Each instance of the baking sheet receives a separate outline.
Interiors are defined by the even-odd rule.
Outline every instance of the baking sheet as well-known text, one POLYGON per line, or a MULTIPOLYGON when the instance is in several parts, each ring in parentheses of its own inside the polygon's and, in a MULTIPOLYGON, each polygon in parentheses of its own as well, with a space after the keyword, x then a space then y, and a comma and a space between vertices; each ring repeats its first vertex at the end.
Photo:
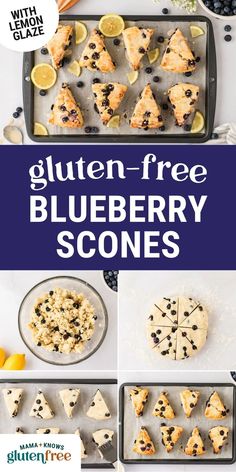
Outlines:
MULTIPOLYGON (((85 135, 85 130, 61 128, 48 124, 51 106, 55 102, 55 98, 63 82, 68 82, 77 101, 81 105, 85 121, 85 126, 99 126, 99 135, 134 135, 138 134, 143 135, 169 134, 180 135, 188 134, 181 128, 175 126, 175 120, 170 110, 162 112, 166 128, 165 133, 157 130, 138 130, 130 128, 129 123, 138 96, 148 82, 152 84, 152 89, 159 103, 167 103, 166 91, 172 86, 181 81, 196 84, 200 87, 199 100, 196 107, 205 115, 206 89, 206 52, 208 32, 207 22, 192 22, 205 30, 206 34, 193 40, 190 33, 190 21, 135 21, 126 21, 126 27, 135 25, 154 28, 155 32, 151 42, 150 49, 160 47, 160 56, 157 62, 150 66, 147 56, 143 59, 143 67, 140 72, 138 81, 132 86, 128 83, 127 73, 131 70, 125 55, 123 40, 119 46, 115 46, 112 38, 105 38, 106 45, 117 65, 116 71, 112 74, 93 73, 83 68, 82 75, 78 78, 67 71, 68 65, 58 71, 58 79, 56 85, 50 89, 45 97, 40 97, 38 88, 34 90, 34 120, 45 124, 51 135, 85 135), (158 43, 157 38, 161 35, 168 39, 168 33, 173 31, 177 26, 181 29, 183 33, 188 39, 196 56, 202 57, 191 77, 186 77, 181 74, 167 73, 160 68, 161 59, 167 43, 163 44, 158 43), (93 77, 98 77, 102 82, 117 81, 129 86, 128 92, 116 113, 122 116, 120 129, 110 129, 102 125, 99 115, 94 110, 94 100, 91 88, 93 77), (152 67, 153 73, 149 75, 143 70, 148 66, 152 67), (86 85, 82 88, 77 88, 76 83, 81 80, 86 85), (161 80, 157 85, 152 79, 157 74, 161 80)), ((76 46, 73 41, 73 49, 72 60, 79 59, 91 32, 98 25, 98 21, 86 20, 85 23, 88 30, 88 38, 81 44, 76 46)), ((39 50, 35 54, 35 64, 46 62, 50 63, 50 55, 43 56, 39 50)), ((72 21, 60 21, 66 24, 75 23, 72 21)), ((191 122, 191 116, 187 122, 191 122)))
MULTIPOLYGON (((212 459, 216 460, 223 459, 233 459, 234 453, 233 448, 234 414, 234 386, 179 386, 180 385, 172 386, 146 386, 149 390, 149 398, 144 410, 144 415, 139 418, 135 417, 134 410, 129 395, 129 390, 135 386, 124 386, 124 403, 123 444, 124 460, 142 460, 149 461, 154 459, 161 460, 165 459, 180 460, 187 459, 191 461, 212 459), (214 390, 218 392, 224 403, 230 411, 225 419, 216 421, 205 418, 204 414, 206 402, 214 390), (149 456, 140 456, 132 451, 134 442, 142 425, 146 427, 155 445, 156 451, 155 455, 149 456), (168 454, 161 442, 161 436, 160 427, 163 422, 168 426, 176 425, 184 427, 184 431, 182 435, 172 451, 168 454), (185 456, 184 449, 194 427, 198 426, 206 448, 206 454, 197 457, 185 456), (214 454, 211 442, 208 437, 208 431, 213 427, 218 425, 227 426, 230 430, 228 439, 224 446, 220 455, 214 454), (168 420, 152 416, 152 412, 155 404, 161 392, 168 392, 168 398, 175 412, 176 416, 173 420, 168 420), (193 411, 192 417, 186 418, 180 402, 180 392, 186 388, 191 388, 200 392, 200 397, 197 405, 193 411)), ((140 386, 145 387, 145 385, 140 386)))
POLYGON ((84 443, 88 458, 82 460, 82 464, 108 464, 105 460, 101 458, 96 446, 92 440, 92 433, 99 429, 108 428, 115 432, 113 443, 115 447, 117 438, 117 384, 86 383, 57 383, 41 383, 36 380, 31 383, 18 382, 16 383, 0 383, 0 389, 7 388, 23 388, 24 390, 22 402, 19 408, 19 412, 16 418, 10 418, 8 413, 2 393, 0 396, 0 434, 14 434, 17 427, 21 427, 27 435, 35 433, 37 428, 44 428, 59 427, 62 434, 73 434, 77 428, 80 428, 81 437, 84 443), (93 420, 85 415, 90 405, 93 396, 99 388, 111 413, 111 418, 104 421, 93 420), (55 417, 50 420, 29 417, 29 413, 37 394, 38 390, 42 390, 50 406, 55 413, 55 417), (78 403, 75 408, 72 420, 67 417, 58 392, 65 388, 80 388, 80 395, 78 403))

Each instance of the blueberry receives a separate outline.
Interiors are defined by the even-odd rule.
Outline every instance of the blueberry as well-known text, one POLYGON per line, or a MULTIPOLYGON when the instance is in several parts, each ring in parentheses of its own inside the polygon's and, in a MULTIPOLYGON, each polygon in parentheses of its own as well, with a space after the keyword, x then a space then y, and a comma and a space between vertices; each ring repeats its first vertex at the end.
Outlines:
POLYGON ((196 64, 197 63, 200 62, 201 59, 198 55, 195 59, 196 64))
POLYGON ((41 89, 39 93, 40 95, 41 96, 46 96, 47 95, 47 91, 42 89, 42 91, 41 89))
POLYGON ((160 77, 158 76, 154 76, 153 79, 154 82, 158 83, 160 81, 160 77))
POLYGON ((77 81, 77 86, 78 88, 82 88, 84 85, 85 84, 81 81, 79 81, 78 83, 77 81))
POLYGON ((232 28, 231 27, 230 25, 226 25, 224 28, 224 29, 226 32, 230 32, 232 28))
POLYGON ((150 67, 146 67, 145 71, 147 74, 151 74, 152 72, 152 68, 150 67))
POLYGON ((211 139, 215 140, 219 138, 219 135, 218 134, 213 132, 211 135, 211 139))
POLYGON ((187 78, 188 77, 192 76, 192 72, 190 71, 189 72, 185 72, 184 74, 187 78))
POLYGON ((99 133, 99 128, 97 127, 92 127, 91 130, 92 133, 95 134, 99 133))
POLYGON ((16 119, 19 118, 20 115, 17 111, 13 113, 13 117, 16 119))
POLYGON ((165 126, 164 125, 159 128, 159 129, 161 132, 165 131, 165 126))
POLYGON ((169 13, 169 12, 168 8, 163 8, 162 11, 163 14, 165 15, 169 13))
POLYGON ((162 106, 163 111, 164 110, 168 110, 168 108, 169 108, 167 103, 163 103, 162 106))
POLYGON ((189 124, 185 124, 184 129, 184 131, 189 132, 191 131, 191 125, 189 124))
POLYGON ((164 37, 163 36, 159 36, 157 39, 157 40, 159 43, 163 43, 164 41, 164 37))
POLYGON ((23 108, 21 107, 17 107, 16 110, 17 113, 21 114, 23 112, 23 108))
POLYGON ((232 40, 232 36, 228 34, 229 35, 225 35, 224 39, 226 42, 230 42, 232 40))
POLYGON ((94 78, 92 82, 93 84, 100 83, 100 79, 98 78, 94 78))
POLYGON ((113 42, 113 43, 115 46, 119 46, 120 44, 120 39, 116 38, 115 38, 113 42))
POLYGON ((236 373, 234 370, 233 372, 232 370, 231 375, 234 381, 236 381, 236 373))
POLYGON ((91 133, 91 129, 92 129, 90 126, 86 126, 85 129, 84 128, 86 134, 87 134, 91 133))
POLYGON ((41 49, 41 54, 43 55, 47 55, 48 53, 48 49, 45 47, 41 49))

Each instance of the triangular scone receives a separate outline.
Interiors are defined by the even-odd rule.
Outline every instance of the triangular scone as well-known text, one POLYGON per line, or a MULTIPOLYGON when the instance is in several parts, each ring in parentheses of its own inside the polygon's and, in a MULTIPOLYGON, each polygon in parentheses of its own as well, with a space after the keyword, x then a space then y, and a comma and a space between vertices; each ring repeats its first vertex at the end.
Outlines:
POLYGON ((54 418, 54 414, 47 401, 42 391, 39 391, 35 399, 34 403, 30 412, 29 416, 44 419, 46 420, 54 418))
POLYGON ((177 125, 182 126, 191 114, 195 109, 195 105, 198 99, 199 93, 199 87, 195 85, 187 83, 180 83, 168 89, 168 94, 169 100, 172 106, 174 115, 175 116, 177 125))
POLYGON ((93 72, 98 71, 105 73, 110 73, 114 71, 116 67, 107 49, 104 41, 104 37, 99 30, 94 29, 92 32, 88 42, 82 54, 79 62, 81 67, 84 67, 93 72))
POLYGON ((92 90, 94 95, 96 106, 101 118, 102 122, 106 125, 109 121, 113 115, 115 110, 118 108, 125 95, 127 91, 128 87, 119 83, 105 83, 103 84, 97 83, 92 85, 92 90))
POLYGON ((224 405, 219 395, 215 390, 211 395, 206 404, 205 414, 206 418, 216 420, 225 418, 227 413, 226 407, 224 405))
POLYGON ((5 403, 10 416, 12 418, 17 416, 20 403, 22 398, 23 390, 24 389, 16 388, 12 388, 8 389, 3 389, 2 391, 5 403))
POLYGON ((25 434, 23 429, 21 427, 17 427, 16 429, 16 433, 14 434, 25 434))
POLYGON ((80 390, 78 389, 64 389, 59 392, 60 397, 64 407, 66 414, 68 418, 72 418, 73 414, 73 411, 78 401, 80 393, 80 390))
POLYGON ((142 92, 140 97, 135 107, 130 123, 130 128, 149 129, 157 129, 163 126, 163 119, 161 113, 161 109, 156 101, 150 85, 151 84, 147 84, 142 92))
POLYGON ((165 70, 170 72, 181 73, 190 72, 195 70, 196 64, 195 57, 189 45, 187 39, 183 35, 180 29, 177 28, 169 40, 168 44, 163 56, 161 63, 161 67, 165 70))
POLYGON ((205 453, 205 449, 204 444, 199 431, 197 427, 196 426, 193 430, 191 435, 187 443, 185 450, 185 454, 191 456, 197 456, 202 455, 205 453))
POLYGON ((75 432, 75 435, 78 435, 80 439, 81 445, 81 459, 84 459, 88 457, 88 455, 87 455, 83 441, 81 438, 80 431, 79 427, 75 432))
POLYGON ((145 427, 141 427, 141 428, 136 439, 134 444, 133 451, 140 455, 151 455, 155 454, 155 447, 153 442, 150 437, 149 433, 145 427))
POLYGON ((157 345, 163 342, 165 338, 172 334, 172 328, 168 327, 164 327, 160 326, 160 327, 148 325, 147 330, 147 335, 149 344, 151 348, 153 348, 157 347, 157 345))
POLYGON ((64 83, 57 96, 54 103, 49 120, 49 123, 58 126, 65 128, 82 128, 84 123, 83 117, 79 106, 76 102, 68 84, 64 83))
POLYGON ((99 420, 111 419, 111 414, 100 391, 98 389, 95 395, 87 412, 87 416, 94 419, 99 420))
POLYGON ((133 70, 137 70, 140 68, 140 64, 143 56, 147 53, 154 30, 150 29, 140 28, 136 26, 127 28, 123 31, 123 35, 124 43, 126 51, 127 58, 133 70))
POLYGON ((215 426, 217 427, 213 427, 209 432, 209 439, 211 440, 213 447, 214 453, 216 454, 220 453, 222 448, 228 437, 229 430, 227 427, 219 426, 215 426))
POLYGON ((171 419, 175 418, 175 414, 173 409, 171 406, 167 397, 167 393, 163 393, 165 392, 161 393, 154 407, 154 408, 152 415, 155 416, 167 419, 171 419))
MULTIPOLYGON (((93 434, 92 433, 94 443, 95 443, 98 448, 110 441, 112 441, 114 435, 114 431, 109 429, 103 429, 95 431, 93 434)), ((101 457, 103 458, 103 455, 99 449, 98 450, 98 451, 101 457)))
POLYGON ((187 389, 181 392, 180 393, 181 403, 184 411, 187 418, 191 417, 192 412, 194 408, 197 404, 200 394, 200 392, 187 389))
POLYGON ((179 439, 183 432, 183 428, 178 426, 170 426, 172 427, 161 426, 160 431, 161 429, 162 437, 162 443, 165 447, 167 452, 170 452, 179 439))
POLYGON ((129 392, 130 398, 132 401, 133 406, 135 411, 136 416, 139 417, 143 415, 143 411, 146 403, 148 399, 149 393, 148 389, 144 388, 137 387, 135 388, 130 390, 129 392))
POLYGON ((61 429, 53 427, 55 428, 40 428, 36 430, 36 433, 39 434, 59 434, 61 429))
POLYGON ((53 67, 58 70, 63 66, 64 61, 63 61, 65 56, 68 52, 68 48, 70 47, 72 39, 73 33, 73 27, 69 25, 65 25, 59 24, 57 30, 52 39, 48 42, 47 47, 48 51, 51 56, 53 67))

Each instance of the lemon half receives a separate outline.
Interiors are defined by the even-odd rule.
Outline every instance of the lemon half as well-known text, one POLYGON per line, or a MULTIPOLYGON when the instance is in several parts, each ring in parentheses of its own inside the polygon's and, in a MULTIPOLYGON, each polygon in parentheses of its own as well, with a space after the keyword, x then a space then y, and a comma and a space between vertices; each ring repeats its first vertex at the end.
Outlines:
POLYGON ((47 136, 49 134, 47 129, 42 123, 36 122, 34 124, 34 135, 37 136, 47 136))
POLYGON ((109 121, 107 125, 108 128, 119 128, 120 124, 120 116, 118 115, 114 115, 109 121))
POLYGON ((76 43, 77 45, 82 43, 86 38, 88 33, 87 30, 86 25, 84 23, 77 21, 76 20, 75 25, 76 43))
POLYGON ((36 87, 40 89, 47 90, 54 86, 55 83, 57 79, 57 74, 54 68, 49 64, 45 63, 43 63, 36 65, 32 70, 31 75, 31 79, 33 83, 36 87))
POLYGON ((127 76, 128 80, 130 84, 131 85, 132 85, 137 81, 139 76, 139 72, 137 71, 132 71, 128 73, 127 76))
POLYGON ((74 60, 68 68, 68 72, 69 72, 74 75, 78 77, 80 76, 81 72, 81 68, 79 62, 76 60, 74 60))
POLYGON ((200 111, 196 111, 192 124, 191 129, 191 133, 200 133, 203 129, 205 125, 205 122, 204 117, 200 111))
POLYGON ((24 354, 13 354, 15 355, 11 355, 5 362, 3 368, 5 370, 23 370, 25 367, 26 363, 26 359, 24 354))
POLYGON ((156 48, 148 52, 148 57, 150 64, 152 64, 157 61, 157 58, 158 60, 160 53, 160 49, 158 48, 156 48))
POLYGON ((114 14, 107 14, 100 19, 99 25, 99 29, 104 36, 109 37, 115 37, 120 35, 125 28, 125 24, 123 19, 121 16, 114 14))
POLYGON ((200 27, 196 25, 190 25, 190 30, 192 38, 196 38, 197 37, 205 34, 205 31, 200 27))

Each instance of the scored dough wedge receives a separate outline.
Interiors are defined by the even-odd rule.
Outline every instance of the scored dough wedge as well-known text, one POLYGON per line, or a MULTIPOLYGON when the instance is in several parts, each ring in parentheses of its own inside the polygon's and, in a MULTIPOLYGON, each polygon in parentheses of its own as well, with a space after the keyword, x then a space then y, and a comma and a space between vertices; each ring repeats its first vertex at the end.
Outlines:
POLYGON ((73 411, 78 401, 80 393, 80 389, 64 389, 59 392, 59 393, 61 400, 65 410, 66 414, 68 418, 72 418, 73 416, 73 411))
POLYGON ((149 393, 148 389, 144 388, 137 387, 135 388, 130 390, 129 393, 130 399, 132 400, 132 404, 135 411, 136 416, 139 417, 143 415, 143 411, 148 399, 149 393))
POLYGON ((111 418, 111 414, 101 393, 99 388, 94 396, 90 406, 87 412, 87 416, 94 419, 99 420, 107 420, 111 418))
POLYGON ((216 426, 211 429, 208 434, 211 441, 212 442, 213 450, 215 454, 219 454, 221 451, 228 437, 229 432, 229 428, 221 426, 216 426))
POLYGON ((196 331, 191 329, 183 328, 179 328, 177 332, 177 348, 176 359, 179 360, 194 356, 202 349, 206 342, 207 338, 207 330, 201 330, 197 329, 196 331))
POLYGON ((200 392, 187 389, 181 392, 180 393, 180 397, 182 406, 184 411, 187 418, 190 418, 193 410, 197 404, 200 396, 200 392))
POLYGON ((23 389, 19 388, 11 388, 7 389, 3 389, 2 391, 6 407, 11 418, 13 418, 17 416, 19 407, 22 397, 23 393, 23 389))
POLYGON ((164 426, 161 426, 160 431, 161 429, 162 437, 162 443, 165 447, 168 453, 173 449, 175 444, 176 444, 183 432, 183 428, 178 426, 172 426, 168 427, 164 426))
POLYGON ((149 456, 155 454, 155 447, 153 442, 146 428, 145 427, 141 427, 141 428, 136 439, 134 444, 133 451, 140 455, 149 456))
POLYGON ((152 413, 153 415, 154 416, 167 419, 171 419, 175 418, 175 414, 173 409, 169 402, 168 398, 167 397, 167 393, 163 392, 162 392, 159 397, 155 405, 152 413))

